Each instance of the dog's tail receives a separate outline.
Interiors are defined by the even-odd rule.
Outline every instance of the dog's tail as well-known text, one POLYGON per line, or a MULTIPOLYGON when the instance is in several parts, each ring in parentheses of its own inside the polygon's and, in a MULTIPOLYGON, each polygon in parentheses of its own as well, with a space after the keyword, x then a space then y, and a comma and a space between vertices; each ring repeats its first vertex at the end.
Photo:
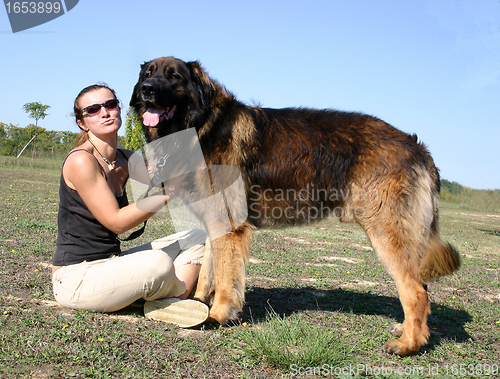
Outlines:
POLYGON ((461 262, 460 256, 457 250, 450 244, 443 242, 438 236, 431 239, 426 253, 422 258, 419 269, 419 278, 422 283, 427 283, 436 280, 442 276, 449 275, 456 271, 460 268, 461 262))

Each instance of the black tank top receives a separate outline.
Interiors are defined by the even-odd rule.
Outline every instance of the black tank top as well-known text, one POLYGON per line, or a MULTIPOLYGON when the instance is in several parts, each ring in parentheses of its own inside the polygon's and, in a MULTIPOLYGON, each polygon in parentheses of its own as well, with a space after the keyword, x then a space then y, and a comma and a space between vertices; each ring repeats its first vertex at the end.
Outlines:
MULTIPOLYGON (((61 173, 59 194, 60 198, 58 217, 58 232, 56 252, 53 261, 53 266, 62 266, 76 264, 86 261, 90 261, 107 258, 120 253, 120 243, 116 234, 104 227, 90 212, 78 193, 78 192, 68 187, 61 173)), ((128 201, 125 189, 126 180, 124 184, 123 194, 117 198, 120 209, 128 204, 128 201)), ((125 154, 118 149, 119 152, 126 158, 125 154)))

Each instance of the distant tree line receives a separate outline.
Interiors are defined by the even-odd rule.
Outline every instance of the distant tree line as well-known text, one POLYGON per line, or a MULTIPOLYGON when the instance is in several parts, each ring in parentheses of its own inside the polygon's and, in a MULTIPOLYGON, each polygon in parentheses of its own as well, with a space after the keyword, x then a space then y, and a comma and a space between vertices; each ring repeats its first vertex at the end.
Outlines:
POLYGON ((449 193, 453 195, 457 195, 462 193, 468 189, 456 182, 451 182, 445 179, 441 179, 441 190, 449 193))
MULTIPOLYGON (((43 119, 47 116, 47 111, 50 107, 39 102, 25 103, 23 109, 29 117, 35 119, 35 125, 31 124, 25 127, 19 127, 19 125, 7 124, 0 122, 0 155, 17 157, 22 153, 26 157, 25 151, 31 151, 32 158, 52 158, 59 159, 65 157, 74 146, 79 133, 75 133, 67 131, 50 131, 44 128, 38 126, 38 120, 43 119)), ((138 150, 142 149, 145 143, 144 136, 142 132, 142 125, 134 111, 130 108, 127 113, 126 118, 126 137, 118 136, 118 147, 134 150, 138 150)))
MULTIPOLYGON (((25 127, 20 127, 17 125, 0 123, 0 155, 9 156, 17 156, 23 148, 32 138, 35 134, 35 129, 37 129, 38 134, 36 138, 36 157, 45 158, 63 158, 74 146, 74 141, 79 134, 67 131, 50 131, 38 126, 31 124, 25 127)), ((26 150, 31 152, 31 148, 26 150)))
MULTIPOLYGON (((20 127, 17 125, 7 124, 0 122, 0 155, 7 156, 12 156, 16 157, 35 134, 35 129, 37 129, 38 134, 36 138, 36 158, 52 158, 59 159, 64 158, 71 149, 74 148, 75 141, 79 133, 67 131, 51 131, 36 125, 31 124, 25 127, 20 127)), ((118 147, 125 147, 125 138, 119 136, 118 147)), ((31 156, 31 144, 22 155, 31 156)))
POLYGON ((500 213, 500 189, 490 190, 478 190, 467 187, 455 182, 451 182, 445 179, 441 179, 441 200, 448 202, 456 203, 470 209, 500 213))

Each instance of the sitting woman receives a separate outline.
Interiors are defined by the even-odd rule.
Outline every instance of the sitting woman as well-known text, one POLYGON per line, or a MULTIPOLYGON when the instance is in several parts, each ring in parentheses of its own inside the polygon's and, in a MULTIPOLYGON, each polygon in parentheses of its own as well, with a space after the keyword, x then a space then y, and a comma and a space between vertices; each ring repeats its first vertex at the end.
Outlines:
MULTIPOLYGON (((125 187, 129 174, 129 161, 134 152, 117 148, 117 135, 122 123, 119 102, 114 91, 107 86, 99 84, 84 88, 77 97, 74 104, 74 114, 78 125, 82 130, 74 149, 69 153, 63 165, 60 183, 60 196, 57 247, 53 262, 52 279, 55 298, 60 305, 70 308, 101 312, 111 312, 121 309, 142 298, 147 301, 144 306, 146 317, 174 323, 182 327, 192 327, 202 323, 208 318, 208 307, 203 303, 192 300, 186 300, 197 281, 204 251, 205 232, 197 229, 175 234, 126 251, 121 251, 118 235, 140 224, 151 217, 171 199, 163 190, 128 205, 125 187)), ((143 181, 149 181, 147 172, 143 172, 143 181)))

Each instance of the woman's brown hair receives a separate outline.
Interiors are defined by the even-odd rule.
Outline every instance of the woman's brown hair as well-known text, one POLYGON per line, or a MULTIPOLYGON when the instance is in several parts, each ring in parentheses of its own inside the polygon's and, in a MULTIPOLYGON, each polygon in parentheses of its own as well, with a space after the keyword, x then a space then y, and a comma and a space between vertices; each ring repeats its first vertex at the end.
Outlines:
POLYGON ((101 89, 107 89, 112 92, 115 99, 118 99, 114 90, 105 83, 99 83, 84 88, 80 92, 76 98, 74 102, 74 110, 73 115, 75 116, 75 120, 78 126, 82 131, 75 141, 75 147, 79 146, 88 140, 88 133, 82 129, 78 123, 79 119, 81 122, 83 119, 83 109, 80 108, 79 102, 80 98, 89 92, 95 91, 101 89))

